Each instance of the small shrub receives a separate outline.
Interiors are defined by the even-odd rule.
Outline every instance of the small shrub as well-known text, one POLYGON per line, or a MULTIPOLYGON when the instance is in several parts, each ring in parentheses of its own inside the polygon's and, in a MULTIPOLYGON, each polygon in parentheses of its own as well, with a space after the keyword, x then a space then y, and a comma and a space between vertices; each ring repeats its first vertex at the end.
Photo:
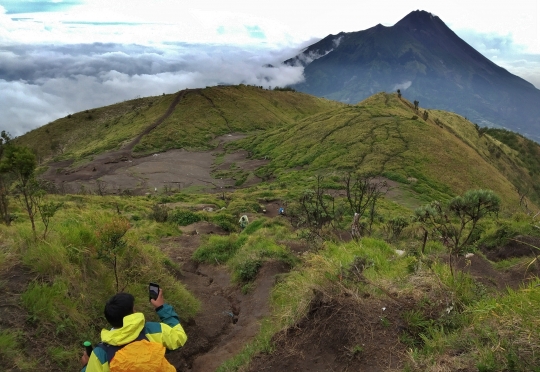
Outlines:
POLYGON ((170 217, 170 221, 177 224, 178 225, 182 226, 186 226, 200 221, 201 217, 197 214, 188 210, 184 210, 178 209, 180 210, 175 210, 170 217))
POLYGON ((208 241, 194 252, 193 257, 194 261, 205 262, 215 264, 220 264, 224 263, 234 256, 237 251, 246 241, 247 237, 240 238, 234 234, 229 236, 211 236, 208 241))
POLYGON ((247 179, 248 175, 247 173, 242 173, 239 177, 235 182, 235 186, 238 187, 242 185, 247 179))
POLYGON ((236 271, 239 279, 245 282, 249 282, 254 280, 259 270, 262 265, 262 261, 257 259, 255 260, 249 260, 244 262, 238 267, 236 271))
POLYGON ((0 359, 6 358, 6 360, 12 356, 15 356, 19 345, 17 338, 17 333, 10 331, 6 330, 2 330, 0 333, 0 359))
POLYGON ((236 218, 232 215, 228 214, 221 213, 214 215, 211 220, 213 223, 220 227, 224 230, 228 232, 232 232, 236 231, 237 227, 236 222, 236 218))
POLYGON ((150 219, 154 220, 157 222, 166 222, 168 219, 169 211, 168 213, 169 209, 167 206, 159 204, 155 204, 152 208, 152 212, 150 214, 150 219))
POLYGON ((518 235, 519 233, 511 224, 507 222, 504 222, 499 224, 499 225, 494 231, 490 231, 478 244, 487 248, 493 248, 501 246, 507 244, 510 239, 518 235))
POLYGON ((162 196, 159 198, 159 202, 164 204, 165 203, 170 203, 175 201, 173 200, 172 196, 166 195, 167 196, 162 196))
POLYGON ((382 173, 382 176, 394 181, 405 184, 409 183, 408 178, 405 176, 401 174, 395 172, 389 171, 382 173))
POLYGON ((247 234, 248 235, 252 234, 256 231, 263 227, 263 225, 265 221, 264 219, 257 219, 248 225, 242 232, 243 234, 247 234))
POLYGON ((97 247, 97 258, 111 265, 115 276, 116 286, 117 292, 120 292, 119 269, 119 260, 124 254, 128 248, 128 244, 124 237, 127 232, 131 227, 128 221, 122 218, 118 217, 110 222, 102 225, 96 233, 96 235, 100 243, 97 247))
POLYGON ((409 225, 409 221, 404 217, 400 216, 396 216, 388 221, 387 222, 384 228, 386 235, 389 240, 399 239, 403 230, 409 225))
POLYGON ((254 284, 251 282, 244 284, 241 289, 242 294, 246 295, 251 292, 254 288, 254 284))
POLYGON ((277 91, 286 91, 295 92, 297 91, 293 88, 285 86, 287 87, 283 87, 277 86, 272 90, 277 91))

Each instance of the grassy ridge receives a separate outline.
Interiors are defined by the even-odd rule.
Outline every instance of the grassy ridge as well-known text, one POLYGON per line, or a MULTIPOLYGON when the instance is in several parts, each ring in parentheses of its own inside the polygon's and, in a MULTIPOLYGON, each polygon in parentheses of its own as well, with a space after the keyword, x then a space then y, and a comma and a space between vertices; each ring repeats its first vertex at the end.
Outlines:
MULTIPOLYGON (((291 124, 296 120, 323 111, 343 106, 343 104, 300 93, 277 91, 271 91, 249 86, 242 85, 226 87, 215 87, 188 92, 180 101, 173 112, 162 124, 145 136, 135 148, 134 152, 145 153, 167 150, 173 148, 206 149, 213 147, 211 142, 216 136, 233 132, 249 132, 254 130, 271 128, 280 125, 291 124)), ((18 138, 18 143, 30 147, 44 160, 54 156, 56 160, 71 159, 79 160, 111 150, 118 149, 127 144, 165 113, 175 98, 176 93, 162 96, 141 98, 83 112, 72 114, 34 130, 18 138)))
POLYGON ((241 85, 239 86, 217 87, 208 88, 189 94, 181 101, 172 114, 157 128, 146 136, 134 150, 140 152, 161 151, 173 148, 207 149, 212 147, 211 141, 217 136, 234 132, 248 132, 292 124, 297 120, 319 112, 342 106, 342 104, 299 93, 278 91, 269 91, 255 87, 241 85))
POLYGON ((140 98, 82 112, 72 114, 29 132, 16 139, 19 144, 32 148, 41 159, 47 159, 53 156, 58 160, 67 159, 80 159, 107 151, 117 149, 134 138, 150 124, 159 118, 167 109, 176 95, 172 94, 154 97, 140 98))
POLYGON ((537 204, 540 200, 540 147, 537 143, 526 138, 516 133, 501 129, 490 128, 485 132, 494 139, 499 141, 508 147, 501 146, 497 147, 493 146, 489 148, 490 152, 497 160, 501 157, 511 157, 514 163, 520 165, 509 169, 515 172, 509 177, 522 193, 533 199, 537 204), (499 150, 504 148, 504 151, 499 150))
MULTIPOLYGON (((214 87, 190 91, 182 98, 170 116, 158 127, 142 138, 133 151, 143 154, 175 148, 208 149, 215 146, 214 140, 217 136, 233 132, 258 133, 241 144, 259 157, 272 157, 272 163, 258 172, 263 178, 282 173, 282 180, 290 182, 284 173, 288 169, 302 169, 312 172, 325 169, 342 170, 356 169, 386 173, 388 177, 404 183, 409 179, 414 180, 407 189, 413 197, 423 202, 435 198, 443 200, 472 188, 489 188, 503 196, 507 205, 515 205, 519 199, 516 189, 537 204, 540 200, 540 166, 537 161, 540 146, 511 133, 492 130, 482 133, 463 117, 446 111, 431 110, 427 121, 422 118, 423 111, 415 112, 406 100, 399 100, 396 96, 381 93, 371 97, 354 107, 296 92, 284 91, 270 91, 250 86, 240 86, 214 87)), ((84 159, 108 150, 119 149, 165 113, 176 95, 165 96, 142 98, 71 115, 28 133, 17 140, 35 150, 43 160, 54 154, 56 159, 84 159)))
POLYGON ((516 133, 501 129, 491 128, 482 128, 469 124, 466 119, 459 115, 445 111, 435 110, 431 114, 440 125, 454 134, 475 151, 487 162, 495 167, 523 194, 537 203, 540 201, 540 150, 540 145, 516 133))
MULTIPOLYGON (((242 353, 222 366, 221 371, 237 371, 258 351, 272 352, 272 336, 304 317, 315 289, 337 298, 344 293, 357 299, 360 307, 365 296, 384 299, 389 291, 416 304, 404 317, 408 331, 400 341, 409 347, 407 371, 456 370, 465 366, 485 371, 524 370, 539 363, 538 311, 540 299, 534 286, 493 296, 466 274, 453 277, 442 258, 446 248, 434 238, 429 239, 424 257, 418 254, 420 244, 414 225, 397 241, 385 242, 385 221, 397 216, 409 217, 411 207, 436 199, 444 201, 471 188, 493 189, 501 197, 508 212, 519 208, 517 185, 534 189, 538 147, 503 133, 483 133, 462 117, 442 111, 430 111, 426 120, 395 95, 377 94, 355 106, 344 105, 293 92, 266 91, 252 86, 210 88, 188 93, 167 120, 143 139, 136 149, 140 154, 178 147, 207 149, 216 136, 231 132, 252 132, 251 136, 230 146, 246 148, 258 157, 272 160, 257 172, 269 182, 233 192, 219 202, 214 195, 180 194, 160 197, 159 202, 182 202, 184 209, 195 203, 213 203, 227 210, 217 213, 177 211, 170 218, 180 225, 204 218, 234 233, 238 214, 259 212, 266 201, 281 200, 293 204, 305 189, 313 187, 315 174, 325 174, 325 188, 340 189, 339 172, 351 170, 376 171, 399 183, 400 193, 380 201, 372 237, 346 243, 329 239, 317 249, 299 257, 288 247, 300 244, 301 231, 295 231, 286 218, 256 218, 242 233, 208 237, 193 258, 202 262, 226 264, 245 291, 249 291, 257 272, 266 261, 281 260, 295 269, 280 278, 272 294, 273 315, 264 321, 260 335, 242 353), (366 263, 362 282, 345 275, 359 259, 366 263), (406 250, 406 256, 396 255, 396 248, 406 250), (448 311, 440 304, 451 304, 455 307, 448 311), (425 317, 427 312, 438 316, 425 317)), ((54 218, 48 240, 35 242, 23 210, 14 211, 18 218, 10 228, 0 225, 0 275, 21 267, 32 275, 29 287, 19 296, 23 319, 15 327, 7 328, 0 323, 0 364, 16 370, 54 369, 69 370, 77 368, 80 342, 87 338, 97 341, 97 330, 105 325, 101 315, 103 302, 115 291, 115 278, 106 262, 97 259, 100 231, 120 218, 131 226, 125 237, 130 248, 122 267, 121 281, 138 299, 146 297, 146 282, 155 280, 168 289, 166 296, 184 318, 197 312, 198 302, 171 273, 178 269, 156 246, 161 237, 179 233, 172 223, 157 224, 148 217, 156 198, 127 198, 68 195, 49 197, 66 205, 54 218), (28 341, 40 336, 43 340, 42 348, 35 352, 28 341)), ((174 95, 137 100, 76 114, 23 136, 18 141, 32 143, 45 154, 55 137, 68 141, 61 157, 80 159, 126 143, 167 110, 174 95), (69 118, 77 121, 71 131, 69 118)), ((482 222, 481 241, 497 248, 506 236, 533 235, 536 230, 528 217, 511 221, 500 219, 482 222)), ((348 212, 338 228, 349 229, 351 215, 343 198, 335 203, 348 212)), ((507 268, 516 261, 502 262, 497 267, 507 268)), ((0 289, 7 290, 6 280, 0 282, 0 289)), ((142 306, 137 309, 152 313, 142 306)))
POLYGON ((410 182, 410 187, 423 201, 435 198, 443 200, 472 188, 488 188, 503 196, 507 205, 518 205, 518 196, 511 182, 507 180, 505 170, 511 171, 517 165, 508 158, 502 156, 497 164, 489 155, 489 146, 495 143, 487 137, 480 138, 473 125, 464 119, 459 120, 450 114, 432 113, 427 121, 419 118, 409 106, 395 95, 380 93, 358 104, 311 116, 291 126, 255 134, 241 141, 241 146, 253 152, 256 157, 271 157, 271 163, 259 172, 263 174, 284 177, 288 169, 301 169, 311 173, 332 170, 342 171, 355 170, 378 172, 405 183, 410 182), (435 124, 444 120, 450 122, 452 130, 435 124), (458 129, 460 136, 455 135, 458 129))

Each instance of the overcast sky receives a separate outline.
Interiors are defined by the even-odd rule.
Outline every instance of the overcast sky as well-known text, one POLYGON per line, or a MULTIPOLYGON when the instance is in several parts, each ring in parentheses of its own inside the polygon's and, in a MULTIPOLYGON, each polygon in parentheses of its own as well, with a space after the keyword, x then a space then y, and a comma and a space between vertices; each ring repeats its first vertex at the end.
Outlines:
POLYGON ((438 16, 462 38, 491 60, 540 88, 540 0, 494 1, 460 0, 448 1, 418 0, 386 2, 372 2, 344 0, 320 1, 273 0, 265 1, 197 0, 0 0, 0 128, 16 136, 68 114, 133 98, 174 92, 187 88, 211 86, 220 83, 280 86, 302 81, 302 68, 280 66, 280 62, 296 55, 303 48, 330 34, 363 30, 380 23, 390 27, 413 10, 426 10, 438 16), (267 69, 264 64, 271 64, 279 68, 267 69))

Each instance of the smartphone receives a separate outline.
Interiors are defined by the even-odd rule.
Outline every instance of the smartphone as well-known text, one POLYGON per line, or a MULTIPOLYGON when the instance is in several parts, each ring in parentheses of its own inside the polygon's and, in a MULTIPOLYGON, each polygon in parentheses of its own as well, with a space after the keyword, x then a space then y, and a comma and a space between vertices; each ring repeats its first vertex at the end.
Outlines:
POLYGON ((159 294, 159 290, 160 288, 158 284, 154 283, 149 283, 149 298, 156 300, 159 294))

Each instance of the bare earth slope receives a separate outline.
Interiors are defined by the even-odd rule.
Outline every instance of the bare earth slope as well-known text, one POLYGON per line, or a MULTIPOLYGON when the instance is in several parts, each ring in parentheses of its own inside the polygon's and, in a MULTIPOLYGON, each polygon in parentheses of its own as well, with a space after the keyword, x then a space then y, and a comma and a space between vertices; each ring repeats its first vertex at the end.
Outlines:
POLYGON ((197 231, 198 235, 186 233, 181 236, 164 240, 161 247, 174 261, 181 265, 182 271, 177 277, 202 303, 200 313, 185 326, 189 338, 184 348, 170 355, 170 359, 179 371, 191 371, 198 372, 215 371, 220 365, 240 351, 243 347, 257 335, 262 318, 270 314, 269 302, 270 292, 275 280, 275 275, 288 271, 288 267, 281 262, 269 262, 261 268, 250 292, 244 295, 238 286, 232 283, 230 275, 225 266, 200 265, 191 260, 191 255, 199 247, 201 234, 226 234, 218 227, 203 221, 184 228, 184 231, 197 231))

